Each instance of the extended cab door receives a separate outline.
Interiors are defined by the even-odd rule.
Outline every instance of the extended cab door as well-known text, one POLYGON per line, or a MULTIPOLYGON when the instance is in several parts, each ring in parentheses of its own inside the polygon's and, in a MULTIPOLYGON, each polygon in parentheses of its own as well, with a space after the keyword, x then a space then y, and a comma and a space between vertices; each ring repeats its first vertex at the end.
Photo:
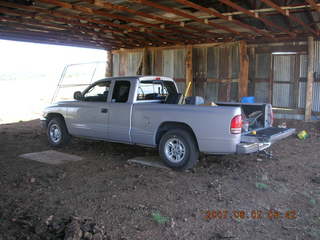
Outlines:
POLYGON ((86 89, 83 93, 83 100, 74 102, 72 106, 68 110, 69 128, 69 132, 73 135, 77 136, 81 136, 96 139, 108 139, 107 130, 108 118, 109 114, 107 106, 107 101, 109 94, 110 89, 111 81, 99 81, 86 89))
POLYGON ((134 91, 133 81, 116 79, 113 84, 113 88, 111 100, 108 104, 109 121, 108 124, 108 139, 112 141, 130 143, 131 141, 130 135, 131 123, 132 99, 133 99, 134 91))

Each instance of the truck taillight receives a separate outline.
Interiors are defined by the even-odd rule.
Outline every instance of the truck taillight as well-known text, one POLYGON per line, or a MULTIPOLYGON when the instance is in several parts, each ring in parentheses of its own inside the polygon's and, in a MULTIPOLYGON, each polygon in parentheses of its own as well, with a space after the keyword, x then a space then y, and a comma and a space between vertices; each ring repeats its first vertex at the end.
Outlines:
POLYGON ((242 119, 241 115, 236 115, 236 116, 232 118, 230 128, 230 133, 235 134, 239 134, 241 133, 242 125, 242 119))

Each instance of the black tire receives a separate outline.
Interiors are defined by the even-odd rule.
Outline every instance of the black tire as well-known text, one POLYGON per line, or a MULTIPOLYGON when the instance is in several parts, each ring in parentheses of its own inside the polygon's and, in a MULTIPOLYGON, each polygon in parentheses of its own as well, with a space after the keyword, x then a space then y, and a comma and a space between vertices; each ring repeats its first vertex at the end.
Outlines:
POLYGON ((71 135, 69 134, 66 126, 64 120, 59 117, 53 117, 49 122, 47 129, 47 136, 49 144, 54 147, 62 147, 66 145, 70 140, 71 139, 71 135), (57 137, 57 135, 54 135, 55 129, 59 132, 60 132, 60 137, 57 137))
POLYGON ((160 156, 166 165, 173 169, 182 170, 193 168, 197 164, 199 156, 199 151, 195 139, 189 131, 181 128, 182 129, 176 129, 170 130, 163 135, 160 140, 159 147, 159 152, 160 156), (170 144, 171 146, 175 145, 180 146, 182 145, 176 142, 179 140, 183 145, 185 150, 184 155, 180 155, 181 149, 180 147, 180 153, 178 149, 178 154, 173 154, 169 156, 168 152, 171 153, 172 147, 170 149, 170 144), (175 155, 179 155, 178 159, 173 157, 175 155), (171 144, 175 142, 177 144, 171 144))

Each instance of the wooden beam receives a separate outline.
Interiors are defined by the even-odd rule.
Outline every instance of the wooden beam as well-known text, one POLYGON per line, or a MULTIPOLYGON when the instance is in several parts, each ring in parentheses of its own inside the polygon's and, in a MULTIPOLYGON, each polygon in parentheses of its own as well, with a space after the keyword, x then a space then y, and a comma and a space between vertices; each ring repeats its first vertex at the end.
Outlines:
POLYGON ((248 89, 249 69, 249 58, 247 52, 247 43, 244 41, 240 41, 239 51, 240 63, 239 83, 238 90, 239 88, 239 99, 241 99, 243 97, 248 96, 248 89))
POLYGON ((314 39, 311 35, 309 38, 308 36, 308 70, 307 75, 306 94, 305 114, 305 121, 311 121, 312 104, 313 92, 314 72, 314 62, 315 58, 314 43, 314 39))
POLYGON ((28 31, 29 32, 33 34, 41 34, 42 37, 48 36, 48 38, 52 37, 63 40, 73 40, 71 39, 82 41, 94 42, 94 43, 103 47, 106 46, 110 47, 111 46, 106 43, 98 39, 94 39, 88 36, 84 35, 77 35, 71 32, 71 34, 66 32, 49 30, 40 26, 27 26, 23 24, 17 23, 10 23, 1 21, 2 17, 0 17, 0 23, 4 23, 5 25, 6 26, 1 29, 2 32, 13 32, 13 31, 17 33, 22 32, 27 35, 28 35, 28 31))
POLYGON ((286 33, 292 37, 295 37, 296 35, 296 34, 291 32, 284 28, 276 24, 275 24, 267 19, 262 17, 261 16, 260 14, 251 12, 250 10, 244 8, 233 2, 229 0, 218 0, 222 3, 226 5, 242 12, 251 17, 258 19, 267 25, 268 25, 281 31, 286 33))
POLYGON ((319 36, 319 33, 313 29, 301 20, 298 18, 290 14, 290 12, 282 9, 282 8, 270 0, 260 0, 269 6, 273 8, 283 15, 287 17, 292 21, 296 22, 297 23, 307 30, 309 32, 316 36, 319 36))
POLYGON ((61 45, 69 46, 86 47, 98 49, 109 49, 106 47, 85 41, 81 41, 73 39, 60 39, 56 38, 53 36, 44 36, 44 35, 27 32, 27 33, 19 31, 8 31, 2 32, 4 31, 0 30, 1 35, 1 39, 3 39, 17 41, 31 42, 38 43, 50 44, 61 45))
POLYGON ((192 92, 193 86, 193 69, 192 64, 193 66, 192 57, 192 52, 193 50, 191 45, 188 45, 186 51, 186 62, 185 60, 186 68, 186 84, 185 89, 187 89, 188 85, 191 84, 191 86, 187 92, 185 97, 190 96, 191 96, 193 91, 192 92))
POLYGON ((317 3, 313 0, 306 0, 307 4, 308 2, 312 8, 318 12, 320 11, 320 8, 317 3))
POLYGON ((113 75, 113 55, 111 51, 107 51, 107 62, 106 73, 106 77, 112 77, 113 75))
POLYGON ((201 31, 201 35, 189 32, 178 30, 180 29, 175 29, 165 28, 167 27, 162 28, 163 24, 162 23, 168 24, 176 26, 181 27, 180 23, 171 20, 163 17, 158 16, 154 14, 145 13, 141 11, 139 11, 126 7, 127 6, 116 5, 109 2, 98 0, 84 0, 84 1, 95 4, 96 5, 105 8, 122 12, 126 12, 135 15, 142 16, 142 17, 158 21, 161 23, 157 25, 161 28, 161 29, 172 32, 187 35, 185 36, 189 38, 191 36, 199 38, 204 38, 203 33, 204 32, 199 29, 192 27, 184 26, 185 29, 195 30, 197 31, 201 31))
POLYGON ((12 10, 5 9, 0 6, 0 13, 5 13, 14 14, 20 17, 5 16, 7 17, 0 16, 1 21, 7 21, 8 23, 13 22, 28 26, 28 25, 33 26, 48 26, 48 30, 49 32, 51 27, 63 30, 63 31, 72 32, 76 35, 86 35, 95 38, 99 39, 104 42, 109 43, 117 47, 127 47, 125 46, 137 47, 130 43, 126 43, 125 45, 119 41, 104 35, 102 35, 103 31, 99 29, 99 32, 91 30, 96 29, 95 26, 89 26, 85 24, 79 22, 71 21, 67 21, 66 19, 54 17, 42 16, 35 16, 34 14, 19 12, 12 10), (58 23, 56 22, 61 22, 62 24, 58 23))
MULTIPOLYGON (((125 21, 129 23, 135 23, 150 27, 158 28, 158 24, 151 24, 134 18, 124 17, 126 16, 112 14, 106 11, 97 10, 87 7, 85 7, 69 3, 56 0, 37 0, 37 1, 64 8, 69 9, 75 10, 86 14, 95 15, 106 17, 113 19, 119 19, 125 21)), ((181 43, 181 41, 172 39, 172 37, 163 37, 163 29, 160 28, 161 31, 155 31, 148 28, 143 28, 143 31, 148 34, 152 34, 152 38, 156 39, 163 42, 164 43, 171 43, 176 44, 181 43), (160 34, 160 36, 157 35, 160 34)), ((125 29, 128 31, 136 31, 141 32, 142 29, 138 27, 135 27, 124 24, 116 24, 110 21, 108 21, 108 25, 119 28, 125 29)))
MULTIPOLYGON (((250 25, 244 23, 236 19, 225 16, 219 12, 218 11, 214 11, 209 8, 206 8, 193 2, 186 0, 173 0, 175 1, 198 10, 205 12, 218 18, 226 21, 231 22, 235 24, 250 30, 256 33, 260 34, 269 38, 273 38, 275 37, 271 34, 263 31, 250 25)), ((238 33, 238 35, 241 35, 241 33, 238 33)))
MULTIPOLYGON (((163 11, 187 18, 208 26, 208 25, 218 29, 220 29, 224 31, 229 32, 236 35, 241 35, 243 34, 235 30, 233 30, 228 27, 218 24, 208 21, 205 20, 207 19, 201 19, 195 16, 176 9, 168 7, 165 6, 157 3, 146 0, 132 0, 130 1, 141 3, 139 4, 145 5, 159 9, 163 10, 163 11)), ((224 37, 220 34, 216 33, 216 37, 224 37)))
MULTIPOLYGON (((109 27, 109 22, 107 21, 94 19, 92 18, 80 16, 79 14, 72 14, 63 12, 59 13, 58 11, 50 10, 48 10, 33 6, 26 6, 9 2, 2 1, 0 0, 0 6, 4 6, 9 8, 26 10, 25 14, 26 13, 31 14, 31 18, 37 18, 40 12, 42 17, 45 16, 51 16, 57 18, 63 18, 65 23, 69 24, 71 20, 70 19, 73 21, 78 20, 81 24, 81 21, 84 22, 90 23, 97 24, 94 28, 102 29, 99 25, 104 25, 109 27), (30 11, 34 12, 30 13, 30 11)), ((103 28, 103 29, 102 32, 115 34, 117 39, 121 41, 124 37, 125 38, 125 42, 135 43, 136 47, 141 46, 136 44, 138 43, 133 40, 139 41, 141 45, 142 44, 148 45, 147 44, 144 40, 142 40, 146 38, 135 33, 130 33, 130 38, 126 37, 124 33, 124 32, 120 30, 107 28, 103 28)), ((88 27, 92 28, 93 27, 88 24, 88 27)), ((14 11, 10 9, 9 11, 14 11)))

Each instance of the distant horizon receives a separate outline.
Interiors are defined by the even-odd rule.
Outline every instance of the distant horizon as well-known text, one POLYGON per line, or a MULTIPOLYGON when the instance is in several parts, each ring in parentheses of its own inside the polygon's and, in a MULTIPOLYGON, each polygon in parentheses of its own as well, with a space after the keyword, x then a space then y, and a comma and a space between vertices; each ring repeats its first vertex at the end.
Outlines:
POLYGON ((101 61, 107 61, 107 52, 103 50, 65 46, 36 43, 24 42, 5 40, 0 40, 0 81, 11 80, 18 80, 25 75, 30 78, 38 76, 50 76, 51 80, 58 80, 65 66, 70 64, 74 64, 101 61))

